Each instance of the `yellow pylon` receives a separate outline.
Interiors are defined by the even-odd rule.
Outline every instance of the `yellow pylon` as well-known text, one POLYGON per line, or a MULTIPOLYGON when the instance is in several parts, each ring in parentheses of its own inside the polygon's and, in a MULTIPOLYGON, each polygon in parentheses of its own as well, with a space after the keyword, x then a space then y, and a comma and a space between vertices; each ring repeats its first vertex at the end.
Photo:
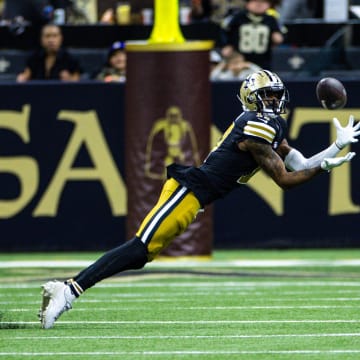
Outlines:
POLYGON ((181 43, 185 42, 185 38, 182 34, 179 23, 179 4, 178 0, 155 0, 155 10, 154 25, 149 39, 148 40, 149 43, 181 43))

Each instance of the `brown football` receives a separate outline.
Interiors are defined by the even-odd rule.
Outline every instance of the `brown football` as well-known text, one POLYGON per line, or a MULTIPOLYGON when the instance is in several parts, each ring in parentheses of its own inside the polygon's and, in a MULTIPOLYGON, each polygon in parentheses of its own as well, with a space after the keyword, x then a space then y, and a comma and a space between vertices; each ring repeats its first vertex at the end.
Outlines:
POLYGON ((330 77, 326 77, 321 79, 316 86, 316 93, 317 97, 323 108, 331 110, 339 109, 344 107, 347 101, 347 95, 346 90, 344 86, 340 81, 335 78, 330 77))

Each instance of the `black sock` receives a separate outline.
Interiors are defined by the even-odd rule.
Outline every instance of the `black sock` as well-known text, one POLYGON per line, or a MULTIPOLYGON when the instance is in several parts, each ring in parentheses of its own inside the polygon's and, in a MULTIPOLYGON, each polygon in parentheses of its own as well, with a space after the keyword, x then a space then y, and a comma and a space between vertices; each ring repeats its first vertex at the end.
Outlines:
POLYGON ((111 250, 106 253, 94 263, 79 273, 74 279, 83 291, 91 287, 96 283, 115 274, 126 270, 142 268, 148 261, 147 254, 147 249, 143 242, 138 238, 136 237, 129 241, 128 241, 120 246, 111 250))
POLYGON ((78 297, 82 294, 84 290, 81 287, 75 280, 71 278, 71 279, 66 280, 64 283, 70 287, 72 294, 78 297))

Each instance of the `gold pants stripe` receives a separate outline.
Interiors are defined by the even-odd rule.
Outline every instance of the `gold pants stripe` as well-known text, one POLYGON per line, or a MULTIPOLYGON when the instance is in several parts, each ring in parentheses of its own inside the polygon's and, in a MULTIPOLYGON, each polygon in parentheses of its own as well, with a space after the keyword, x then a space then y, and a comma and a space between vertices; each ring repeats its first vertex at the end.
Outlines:
POLYGON ((188 189, 182 186, 175 180, 171 178, 165 182, 161 193, 158 202, 145 218, 136 234, 147 247, 149 260, 151 260, 162 250, 177 236, 184 232, 194 220, 201 206, 194 194, 188 189))

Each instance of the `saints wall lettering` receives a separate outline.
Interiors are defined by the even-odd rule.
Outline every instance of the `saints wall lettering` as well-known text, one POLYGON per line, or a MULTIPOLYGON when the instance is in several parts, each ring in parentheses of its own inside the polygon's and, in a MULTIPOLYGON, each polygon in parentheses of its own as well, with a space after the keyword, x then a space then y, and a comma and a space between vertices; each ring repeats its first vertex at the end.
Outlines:
MULTIPOLYGON (((37 160, 25 155, 23 156, 8 156, 0 158, 0 173, 7 173, 13 176, 19 181, 21 190, 19 196, 14 199, 0 199, 0 218, 9 218, 14 216, 19 212, 30 202, 37 190, 39 183, 39 170, 37 160)), ((30 139, 29 125, 30 115, 30 105, 27 104, 22 107, 22 111, 18 112, 14 111, 0 111, 0 128, 2 128, 15 133, 24 143, 29 143, 30 139)))
MULTIPOLYGON (((82 111, 63 110, 57 113, 56 121, 60 124, 70 123, 74 126, 71 135, 65 144, 59 161, 55 166, 55 170, 41 194, 38 202, 33 205, 32 212, 33 217, 57 217, 64 190, 69 183, 91 181, 101 184, 112 215, 116 217, 125 216, 127 212, 127 195, 125 183, 109 147, 96 111, 92 110, 82 111), (85 147, 92 164, 86 167, 75 166, 75 160, 81 147, 85 147)), ((145 168, 146 176, 153 179, 164 179, 166 166, 173 161, 196 165, 200 163, 196 140, 192 127, 182 116, 181 109, 171 105, 166 111, 164 118, 158 119, 154 124, 149 135, 146 151, 146 161, 145 168), (163 144, 161 148, 156 147, 158 140, 163 144)), ((0 156, 0 174, 10 175, 19 185, 19 193, 11 198, 0 198, 0 220, 14 217, 30 204, 39 191, 41 172, 38 159, 25 153, 0 156)), ((360 207, 352 201, 351 164, 345 164, 329 174, 328 215, 359 214, 360 207)), ((328 123, 330 131, 329 143, 335 140, 336 132, 331 119, 336 115, 342 123, 352 114, 356 114, 359 110, 354 108, 337 112, 313 108, 296 108, 293 113, 289 135, 289 141, 299 138, 302 127, 314 124, 328 123)), ((20 111, 0 110, 0 130, 5 130, 20 139, 23 144, 31 143, 30 122, 31 106, 25 103, 20 111)), ((285 193, 268 179, 265 174, 259 172, 247 184, 272 210, 278 216, 284 215, 284 199, 285 193)), ((214 147, 222 133, 212 125, 212 143, 214 147)), ((343 149, 344 153, 350 149, 343 149)))
MULTIPOLYGON (((51 180, 39 202, 35 207, 33 213, 35 217, 44 216, 55 217, 58 212, 58 208, 62 193, 68 182, 76 181, 97 181, 102 185, 113 216, 124 216, 126 212, 127 194, 123 179, 117 168, 100 125, 100 122, 95 111, 64 111, 59 112, 57 120, 71 122, 74 126, 71 136, 63 151, 62 157, 51 180), (75 167, 74 163, 81 146, 85 146, 93 166, 85 167, 75 167)), ((0 200, 0 218, 7 218, 15 216, 30 202, 37 191, 39 184, 40 170, 36 159, 26 156, 0 157, 0 173, 8 173, 16 177, 20 184, 20 193, 17 198, 9 200, 0 200)), ((25 144, 30 142, 29 122, 30 116, 30 105, 24 105, 21 112, 0 110, 0 127, 16 133, 25 144)))

